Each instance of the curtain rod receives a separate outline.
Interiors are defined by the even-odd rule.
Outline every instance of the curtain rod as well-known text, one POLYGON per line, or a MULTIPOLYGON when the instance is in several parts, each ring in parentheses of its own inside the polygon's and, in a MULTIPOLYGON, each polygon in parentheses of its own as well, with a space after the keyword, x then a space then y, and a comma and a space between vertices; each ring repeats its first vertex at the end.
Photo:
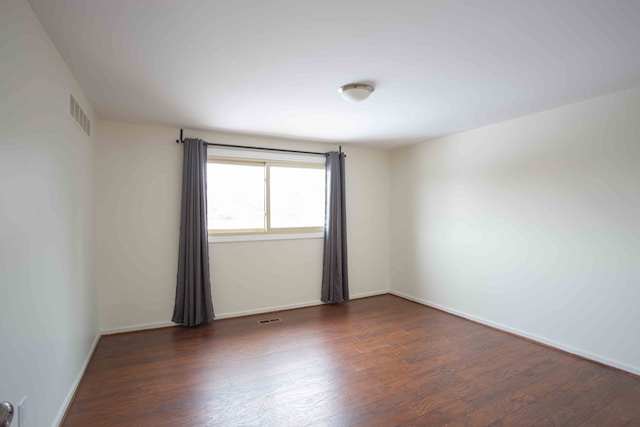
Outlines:
MULTIPOLYGON (((326 156, 329 153, 323 152, 317 152, 297 150, 282 149, 265 147, 260 147, 237 145, 229 144, 213 143, 205 142, 205 145, 210 146, 217 146, 235 148, 246 149, 259 150, 281 152, 301 154, 318 155, 326 156)), ((184 143, 183 134, 183 129, 180 129, 180 139, 176 140, 176 143, 184 143)), ((340 154, 342 154, 342 150, 340 145, 339 150, 340 154)))

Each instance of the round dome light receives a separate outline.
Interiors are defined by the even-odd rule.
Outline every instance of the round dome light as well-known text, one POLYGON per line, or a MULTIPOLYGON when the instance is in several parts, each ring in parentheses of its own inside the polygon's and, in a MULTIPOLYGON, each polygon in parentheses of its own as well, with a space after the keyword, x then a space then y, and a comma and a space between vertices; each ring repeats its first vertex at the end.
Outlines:
POLYGON ((352 102, 360 102, 368 98, 374 90, 374 87, 370 85, 362 83, 353 83, 342 86, 337 90, 342 96, 345 99, 352 102))

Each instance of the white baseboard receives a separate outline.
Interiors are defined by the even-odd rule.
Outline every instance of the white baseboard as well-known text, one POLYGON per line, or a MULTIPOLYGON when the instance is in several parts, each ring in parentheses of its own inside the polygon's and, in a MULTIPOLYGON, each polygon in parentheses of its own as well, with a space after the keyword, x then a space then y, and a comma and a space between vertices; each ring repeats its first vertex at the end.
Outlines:
POLYGON ((533 334, 495 322, 476 316, 465 313, 454 309, 393 290, 388 293, 426 306, 428 306, 490 327, 522 337, 581 357, 593 361, 619 369, 636 375, 640 375, 640 368, 635 367, 613 360, 567 345, 533 334))
POLYGON ((108 335, 128 332, 132 332, 153 329, 169 327, 174 326, 179 326, 175 323, 170 321, 162 321, 164 322, 149 323, 116 328, 108 329, 102 331, 102 335, 108 335))
POLYGON ((382 295, 389 294, 391 290, 385 289, 387 290, 382 290, 370 292, 354 294, 350 295, 350 299, 356 299, 382 295))
POLYGON ((285 305, 268 307, 258 309, 239 311, 227 313, 220 314, 216 314, 216 319, 224 319, 245 316, 256 314, 268 313, 278 311, 294 309, 320 305, 323 303, 319 300, 315 301, 311 301, 300 303, 289 304, 285 305))
MULTIPOLYGON (((216 315, 216 319, 222 319, 245 316, 249 315, 266 313, 301 308, 325 304, 319 300, 305 302, 278 306, 267 307, 253 310, 240 311, 216 315)), ((383 290, 371 292, 361 293, 350 295, 350 299, 356 299, 385 294, 389 293, 389 290, 383 290)))
POLYGON ((100 333, 97 333, 93 341, 88 353, 80 370, 75 380, 67 394, 53 422, 52 427, 59 426, 62 422, 68 408, 84 375, 86 369, 93 354, 101 335, 100 333))
MULTIPOLYGON (((288 304, 284 305, 267 307, 256 309, 217 314, 215 319, 224 319, 280 311, 320 305, 324 303, 319 300, 314 300, 300 303, 288 304)), ((102 335, 108 335, 128 332, 132 332, 180 325, 168 321, 163 322, 149 323, 116 328, 106 329, 102 331, 102 335)), ((389 293, 389 289, 371 292, 361 293, 350 295, 351 299, 356 299, 386 294, 389 293)))

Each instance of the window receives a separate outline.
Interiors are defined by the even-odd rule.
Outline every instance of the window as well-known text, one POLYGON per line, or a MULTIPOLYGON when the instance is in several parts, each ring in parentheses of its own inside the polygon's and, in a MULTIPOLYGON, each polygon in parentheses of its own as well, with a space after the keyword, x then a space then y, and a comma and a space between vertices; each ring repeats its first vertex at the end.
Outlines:
POLYGON ((257 155, 253 153, 242 156, 236 152, 224 154, 224 150, 216 149, 209 151, 207 170, 208 228, 211 237, 308 235, 322 233, 324 225, 325 195, 325 179, 324 158, 312 159, 307 157, 266 154, 257 155))

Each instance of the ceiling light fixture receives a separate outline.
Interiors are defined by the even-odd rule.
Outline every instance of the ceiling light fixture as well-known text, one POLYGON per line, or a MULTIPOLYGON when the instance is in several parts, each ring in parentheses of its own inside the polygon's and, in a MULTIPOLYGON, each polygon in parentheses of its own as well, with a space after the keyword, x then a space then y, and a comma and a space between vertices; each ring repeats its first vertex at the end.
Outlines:
POLYGON ((343 86, 338 89, 338 91, 342 96, 345 99, 352 102, 359 102, 363 101, 368 98, 374 90, 374 86, 362 83, 352 83, 343 86))

